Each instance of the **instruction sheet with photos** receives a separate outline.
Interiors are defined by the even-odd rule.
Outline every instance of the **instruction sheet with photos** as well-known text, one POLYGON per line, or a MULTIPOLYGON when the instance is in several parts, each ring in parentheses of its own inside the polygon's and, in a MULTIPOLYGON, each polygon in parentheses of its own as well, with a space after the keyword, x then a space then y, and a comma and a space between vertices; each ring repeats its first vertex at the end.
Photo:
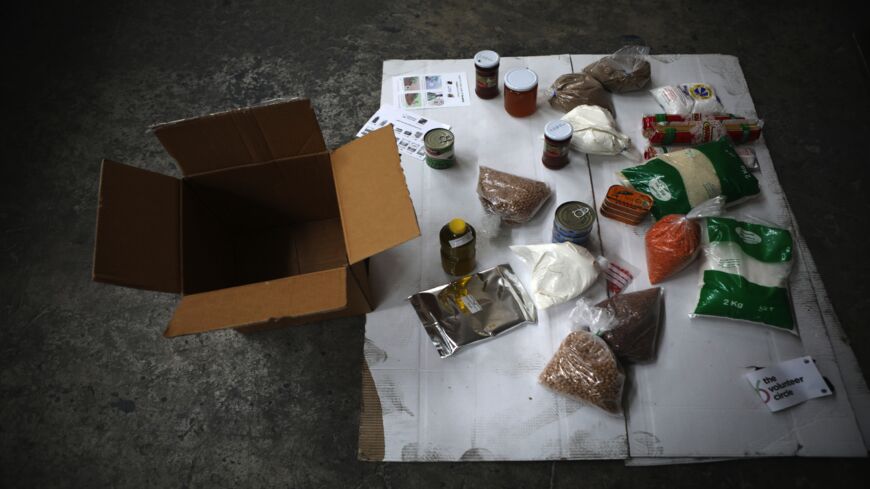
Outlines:
POLYGON ((425 160, 425 147, 423 141, 424 135, 430 130, 438 128, 450 129, 449 125, 438 122, 431 119, 408 112, 391 105, 384 105, 368 120, 356 135, 356 137, 361 137, 388 124, 392 124, 400 153, 408 155, 420 160, 425 160))
POLYGON ((455 73, 404 75, 393 77, 394 91, 394 102, 396 106, 405 109, 420 109, 465 106, 470 105, 469 90, 465 73, 455 73))

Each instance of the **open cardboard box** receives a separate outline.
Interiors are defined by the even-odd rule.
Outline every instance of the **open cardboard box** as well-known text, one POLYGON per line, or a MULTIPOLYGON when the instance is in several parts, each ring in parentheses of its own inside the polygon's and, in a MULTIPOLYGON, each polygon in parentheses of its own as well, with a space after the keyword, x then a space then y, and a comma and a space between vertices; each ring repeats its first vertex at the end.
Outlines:
POLYGON ((105 160, 102 165, 93 273, 93 280, 126 286, 183 294, 165 333, 168 337, 228 328, 249 332, 368 312, 373 308, 366 258, 420 235, 391 125, 329 152, 308 99, 293 99, 158 125, 152 129, 166 150, 176 161, 184 177, 180 179, 105 160))

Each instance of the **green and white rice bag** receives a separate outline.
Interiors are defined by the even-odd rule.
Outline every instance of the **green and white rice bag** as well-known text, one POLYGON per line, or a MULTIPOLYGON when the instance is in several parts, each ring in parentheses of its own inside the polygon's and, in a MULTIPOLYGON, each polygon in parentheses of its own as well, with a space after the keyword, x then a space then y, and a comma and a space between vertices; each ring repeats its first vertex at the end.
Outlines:
POLYGON ((656 219, 672 214, 687 214, 691 209, 712 198, 722 195, 726 196, 726 205, 732 205, 756 195, 760 192, 758 180, 743 164, 732 143, 726 137, 717 141, 703 144, 696 147, 664 154, 651 159, 642 165, 628 168, 616 173, 623 184, 653 197, 654 203, 652 213, 656 219))
POLYGON ((789 230, 722 217, 709 217, 702 229, 702 238, 704 257, 701 274, 699 299, 692 316, 715 316, 763 324, 798 335, 787 286, 793 261, 793 240, 789 230))

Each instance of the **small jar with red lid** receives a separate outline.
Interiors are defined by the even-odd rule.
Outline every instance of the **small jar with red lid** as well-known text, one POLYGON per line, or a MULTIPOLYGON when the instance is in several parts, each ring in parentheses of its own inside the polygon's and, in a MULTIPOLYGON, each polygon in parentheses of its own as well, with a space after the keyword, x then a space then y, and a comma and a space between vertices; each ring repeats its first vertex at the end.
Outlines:
POLYGON ((542 159, 544 166, 550 169, 561 169, 569 163, 569 149, 571 140, 573 133, 573 127, 567 121, 559 120, 549 122, 545 127, 544 134, 544 149, 542 159))
POLYGON ((504 78, 504 104, 506 112, 512 116, 517 117, 524 117, 532 115, 536 111, 537 99, 538 78, 535 72, 526 68, 509 71, 504 78))
POLYGON ((482 99, 491 99, 499 95, 498 82, 498 74, 500 62, 500 57, 496 52, 489 50, 484 50, 475 54, 474 60, 476 75, 475 92, 478 97, 482 99))

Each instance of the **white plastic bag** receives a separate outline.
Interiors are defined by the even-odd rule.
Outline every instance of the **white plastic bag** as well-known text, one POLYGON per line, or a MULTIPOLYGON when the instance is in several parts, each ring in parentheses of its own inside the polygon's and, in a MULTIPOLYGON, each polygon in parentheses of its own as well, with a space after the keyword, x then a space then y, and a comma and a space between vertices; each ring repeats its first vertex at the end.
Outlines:
POLYGON ((543 309, 569 301, 586 291, 598 277, 601 269, 606 268, 606 260, 602 257, 597 260, 587 249, 570 242, 533 245, 514 245, 509 248, 527 265, 531 268, 531 290, 532 298, 537 308, 543 309))
POLYGON ((693 113, 709 114, 714 113, 724 113, 725 109, 712 86, 706 83, 695 82, 673 86, 667 86, 653 89, 649 91, 666 113, 673 115, 687 115, 693 113))
POLYGON ((598 106, 590 105, 579 105, 562 117, 562 120, 569 122, 574 129, 571 141, 571 146, 574 150, 589 154, 602 155, 610 155, 625 154, 631 158, 632 147, 630 138, 617 130, 615 121, 608 110, 598 106))
POLYGON ((700 277, 700 288, 697 304, 690 316, 714 316, 762 324, 799 335, 789 292, 789 278, 794 262, 795 244, 790 230, 752 218, 736 218, 720 216, 707 218, 701 232, 704 256, 700 277))

